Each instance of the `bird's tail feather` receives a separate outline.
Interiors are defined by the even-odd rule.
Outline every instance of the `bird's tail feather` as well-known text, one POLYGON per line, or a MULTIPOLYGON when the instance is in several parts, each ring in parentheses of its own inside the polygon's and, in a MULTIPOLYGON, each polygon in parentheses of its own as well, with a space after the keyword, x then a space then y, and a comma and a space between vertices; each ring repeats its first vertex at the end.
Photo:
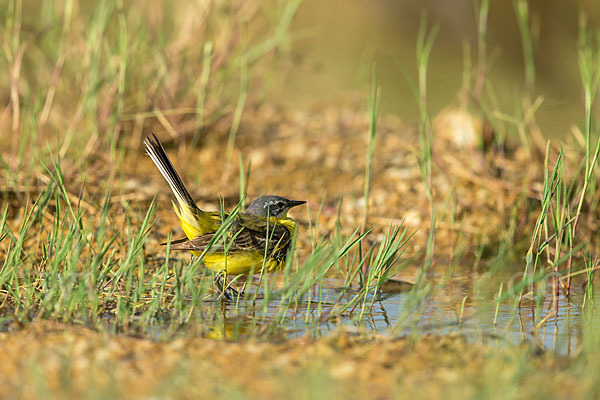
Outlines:
POLYGON ((198 224, 195 214, 201 213, 201 211, 197 206, 190 194, 184 185, 181 179, 167 155, 162 145, 155 134, 145 138, 144 143, 147 155, 149 155, 156 166, 169 185, 177 201, 175 209, 181 221, 193 226, 192 228, 198 224))

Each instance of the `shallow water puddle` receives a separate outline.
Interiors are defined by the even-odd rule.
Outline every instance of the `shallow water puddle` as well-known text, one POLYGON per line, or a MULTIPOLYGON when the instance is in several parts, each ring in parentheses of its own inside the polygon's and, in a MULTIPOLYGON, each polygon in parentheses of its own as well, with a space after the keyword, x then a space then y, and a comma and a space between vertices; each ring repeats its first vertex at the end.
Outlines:
POLYGON ((376 333, 382 335, 409 335, 414 332, 438 335, 462 334, 471 342, 501 346, 505 344, 517 344, 523 341, 529 341, 560 354, 572 354, 576 348, 580 331, 582 290, 573 291, 570 301, 563 296, 559 297, 557 316, 551 318, 533 334, 533 329, 552 308, 552 296, 548 296, 537 304, 531 299, 524 297, 519 308, 518 296, 511 296, 498 304, 496 299, 490 299, 474 293, 473 287, 462 280, 433 289, 426 296, 411 292, 411 288, 389 292, 384 290, 375 297, 368 295, 363 307, 363 301, 341 312, 341 307, 351 301, 358 292, 354 290, 343 290, 340 286, 342 282, 335 279, 324 279, 321 284, 298 301, 287 305, 276 298, 266 304, 259 302, 263 292, 258 293, 259 300, 252 305, 252 301, 213 306, 212 312, 218 314, 208 336, 217 338, 230 339, 269 332, 279 338, 293 338, 305 336, 318 337, 341 327, 350 331, 376 333))

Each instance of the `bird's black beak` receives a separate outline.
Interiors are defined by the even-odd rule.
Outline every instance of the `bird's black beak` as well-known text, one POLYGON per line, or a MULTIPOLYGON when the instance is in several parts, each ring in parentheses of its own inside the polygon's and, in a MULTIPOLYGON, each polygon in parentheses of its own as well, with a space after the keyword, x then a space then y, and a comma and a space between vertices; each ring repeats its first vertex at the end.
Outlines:
POLYGON ((306 203, 306 201, 302 201, 292 200, 290 202, 290 208, 298 206, 306 203))

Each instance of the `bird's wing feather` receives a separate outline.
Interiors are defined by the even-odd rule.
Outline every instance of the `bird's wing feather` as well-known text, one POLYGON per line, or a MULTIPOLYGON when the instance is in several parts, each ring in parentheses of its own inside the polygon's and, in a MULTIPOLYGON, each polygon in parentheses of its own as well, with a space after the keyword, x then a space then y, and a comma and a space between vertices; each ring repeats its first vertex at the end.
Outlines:
MULTIPOLYGON (((224 253, 226 249, 230 252, 256 250, 264 252, 268 242, 267 252, 271 254, 284 248, 288 245, 291 239, 291 233, 283 224, 274 223, 263 218, 241 213, 233 225, 230 229, 225 237, 225 242, 221 239, 216 240, 211 247, 210 251, 214 253, 224 253)), ((210 233, 193 239, 179 243, 172 244, 171 250, 203 251, 207 248, 214 237, 216 233, 210 233)))
MULTIPOLYGON (((174 240, 171 241, 170 244, 173 245, 186 242, 188 239, 189 238, 185 237, 183 238, 182 238, 174 240)), ((168 243, 169 242, 165 242, 161 243, 162 246, 166 246, 168 243)))

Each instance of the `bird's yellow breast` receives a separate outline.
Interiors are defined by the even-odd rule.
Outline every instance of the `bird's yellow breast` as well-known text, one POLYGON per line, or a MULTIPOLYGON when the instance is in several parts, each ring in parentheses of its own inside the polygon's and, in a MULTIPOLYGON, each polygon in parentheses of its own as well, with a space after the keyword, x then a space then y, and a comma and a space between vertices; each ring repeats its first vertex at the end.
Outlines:
MULTIPOLYGON (((212 270, 217 271, 226 270, 227 275, 235 275, 246 274, 251 272, 260 273, 264 268, 264 272, 274 272, 280 269, 285 265, 285 261, 280 262, 274 258, 269 258, 263 262, 264 256, 264 252, 255 250, 251 251, 237 252, 227 254, 219 253, 207 254, 204 258, 203 262, 206 267, 212 270)), ((196 255, 201 255, 197 252, 192 252, 196 255)))

